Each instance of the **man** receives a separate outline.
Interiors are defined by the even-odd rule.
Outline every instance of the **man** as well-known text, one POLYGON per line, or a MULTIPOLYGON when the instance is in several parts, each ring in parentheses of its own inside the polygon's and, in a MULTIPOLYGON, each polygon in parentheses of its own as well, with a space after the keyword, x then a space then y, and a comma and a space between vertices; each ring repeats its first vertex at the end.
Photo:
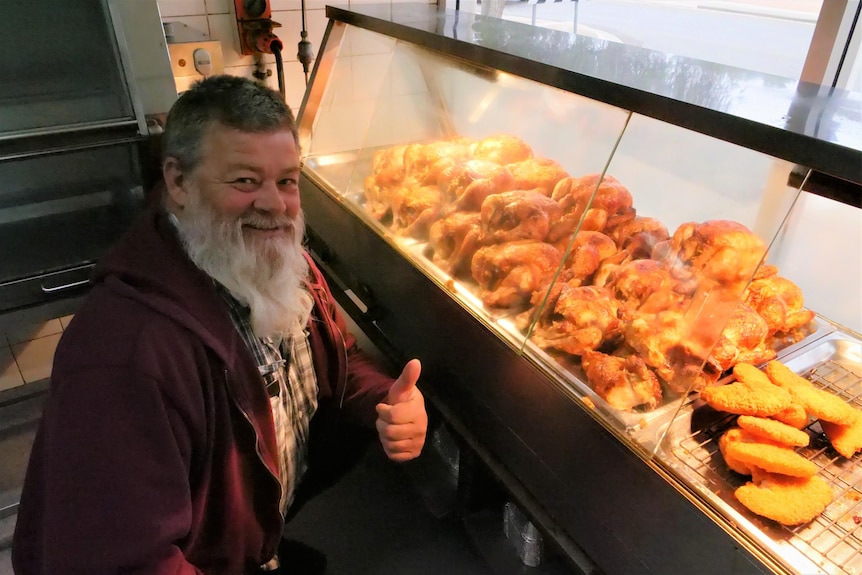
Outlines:
POLYGON ((21 500, 12 553, 16 574, 242 574, 276 570, 280 560, 290 574, 291 557, 276 556, 286 515, 336 469, 345 452, 345 430, 358 423, 376 430, 388 458, 401 462, 417 457, 423 446, 428 422, 422 395, 415 385, 421 366, 412 359, 395 383, 356 347, 321 275, 301 247, 304 227, 298 188, 300 162, 295 119, 276 93, 236 76, 206 78, 178 99, 167 118, 163 147, 163 173, 166 189, 162 206, 149 212, 96 267, 93 290, 66 330, 56 352, 51 389, 33 448, 21 500))

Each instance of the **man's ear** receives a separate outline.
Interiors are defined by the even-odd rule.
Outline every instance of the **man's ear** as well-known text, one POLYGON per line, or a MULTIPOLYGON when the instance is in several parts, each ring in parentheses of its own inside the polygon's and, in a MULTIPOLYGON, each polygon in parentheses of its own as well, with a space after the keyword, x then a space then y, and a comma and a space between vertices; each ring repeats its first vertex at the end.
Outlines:
POLYGON ((181 167, 178 159, 170 156, 164 160, 162 167, 163 176, 167 192, 173 204, 181 208, 184 207, 187 201, 188 193, 185 186, 185 175, 181 167))

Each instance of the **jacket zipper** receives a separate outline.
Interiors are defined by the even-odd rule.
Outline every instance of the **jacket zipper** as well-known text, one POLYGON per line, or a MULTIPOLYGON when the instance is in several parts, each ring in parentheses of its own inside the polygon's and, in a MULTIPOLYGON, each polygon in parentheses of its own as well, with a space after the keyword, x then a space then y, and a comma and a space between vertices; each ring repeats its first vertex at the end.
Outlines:
MULTIPOLYGON (((273 473, 265 462, 260 449, 260 438, 256 429, 250 416, 241 406, 238 401, 234 397, 234 403, 238 409, 250 426, 255 436, 255 452, 257 457, 269 474, 276 482, 279 486, 279 494, 278 501, 276 505, 277 511, 281 519, 281 524, 284 524, 285 516, 281 509, 280 503, 283 496, 284 487, 279 477, 273 473)), ((225 382, 229 390, 231 389, 230 379, 228 370, 224 369, 225 382)), ((282 536, 279 533, 279 538, 282 536)))
POLYGON ((343 409, 343 404, 346 393, 347 381, 348 361, 345 337, 337 325, 332 322, 334 332, 338 337, 338 342, 340 345, 340 350, 342 355, 344 368, 343 376, 341 379, 341 386, 342 388, 339 400, 339 410, 343 409))
POLYGON ((318 302, 315 302, 315 306, 319 303, 329 330, 333 337, 337 336, 336 344, 340 349, 340 353, 344 368, 333 394, 339 396, 339 410, 343 409, 343 404, 347 386, 348 360, 346 341, 345 336, 332 319, 330 313, 328 313, 330 307, 334 309, 335 303, 331 297, 327 294, 327 290, 323 287, 324 283, 322 275, 310 255, 306 251, 305 255, 310 267, 313 271, 314 283, 309 282, 309 287, 316 292, 318 302), (341 391, 340 396, 338 393, 338 384, 341 383, 341 391))
POLYGON ((348 365, 348 360, 345 336, 340 329, 335 323, 328 311, 328 307, 334 307, 335 303, 327 295, 323 287, 318 284, 313 286, 317 293, 321 304, 329 304, 320 306, 324 310, 323 316, 329 330, 335 339, 344 367, 343 372, 338 375, 340 376, 335 391, 335 395, 339 395, 339 409, 343 409, 343 404, 346 393, 348 365), (340 396, 338 393, 338 385, 342 386, 340 396))

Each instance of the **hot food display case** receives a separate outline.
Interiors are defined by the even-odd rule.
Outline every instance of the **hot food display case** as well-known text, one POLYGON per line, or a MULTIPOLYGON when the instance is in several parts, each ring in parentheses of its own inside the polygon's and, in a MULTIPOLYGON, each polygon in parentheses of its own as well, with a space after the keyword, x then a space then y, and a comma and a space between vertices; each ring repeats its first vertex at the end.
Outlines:
POLYGON ((327 7, 330 20, 299 118, 304 163, 301 183, 310 249, 328 275, 343 306, 393 360, 423 359, 422 391, 576 569, 589 564, 606 573, 858 573, 862 568, 862 337, 862 234, 859 187, 862 178, 861 95, 600 40, 421 5, 392 5, 349 10, 327 7))

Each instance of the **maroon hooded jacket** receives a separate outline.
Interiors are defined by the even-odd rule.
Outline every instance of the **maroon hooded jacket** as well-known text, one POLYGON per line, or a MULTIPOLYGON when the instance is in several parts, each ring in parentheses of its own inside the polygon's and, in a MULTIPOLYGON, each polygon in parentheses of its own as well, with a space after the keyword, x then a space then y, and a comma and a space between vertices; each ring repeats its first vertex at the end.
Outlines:
MULTIPOLYGON (((254 361, 209 278, 189 261, 164 213, 149 211, 99 264, 93 275, 94 287, 64 333, 56 351, 49 395, 33 447, 20 504, 12 552, 13 567, 18 575, 187 574, 235 575, 252 571, 275 554, 282 531, 275 433, 268 397, 254 361)), ((313 264, 308 284, 316 304, 308 328, 319 389, 319 409, 312 421, 309 476, 325 465, 327 450, 339 451, 334 422, 355 422, 371 427, 376 417, 374 407, 385 395, 393 381, 356 347, 318 269, 313 264)))

